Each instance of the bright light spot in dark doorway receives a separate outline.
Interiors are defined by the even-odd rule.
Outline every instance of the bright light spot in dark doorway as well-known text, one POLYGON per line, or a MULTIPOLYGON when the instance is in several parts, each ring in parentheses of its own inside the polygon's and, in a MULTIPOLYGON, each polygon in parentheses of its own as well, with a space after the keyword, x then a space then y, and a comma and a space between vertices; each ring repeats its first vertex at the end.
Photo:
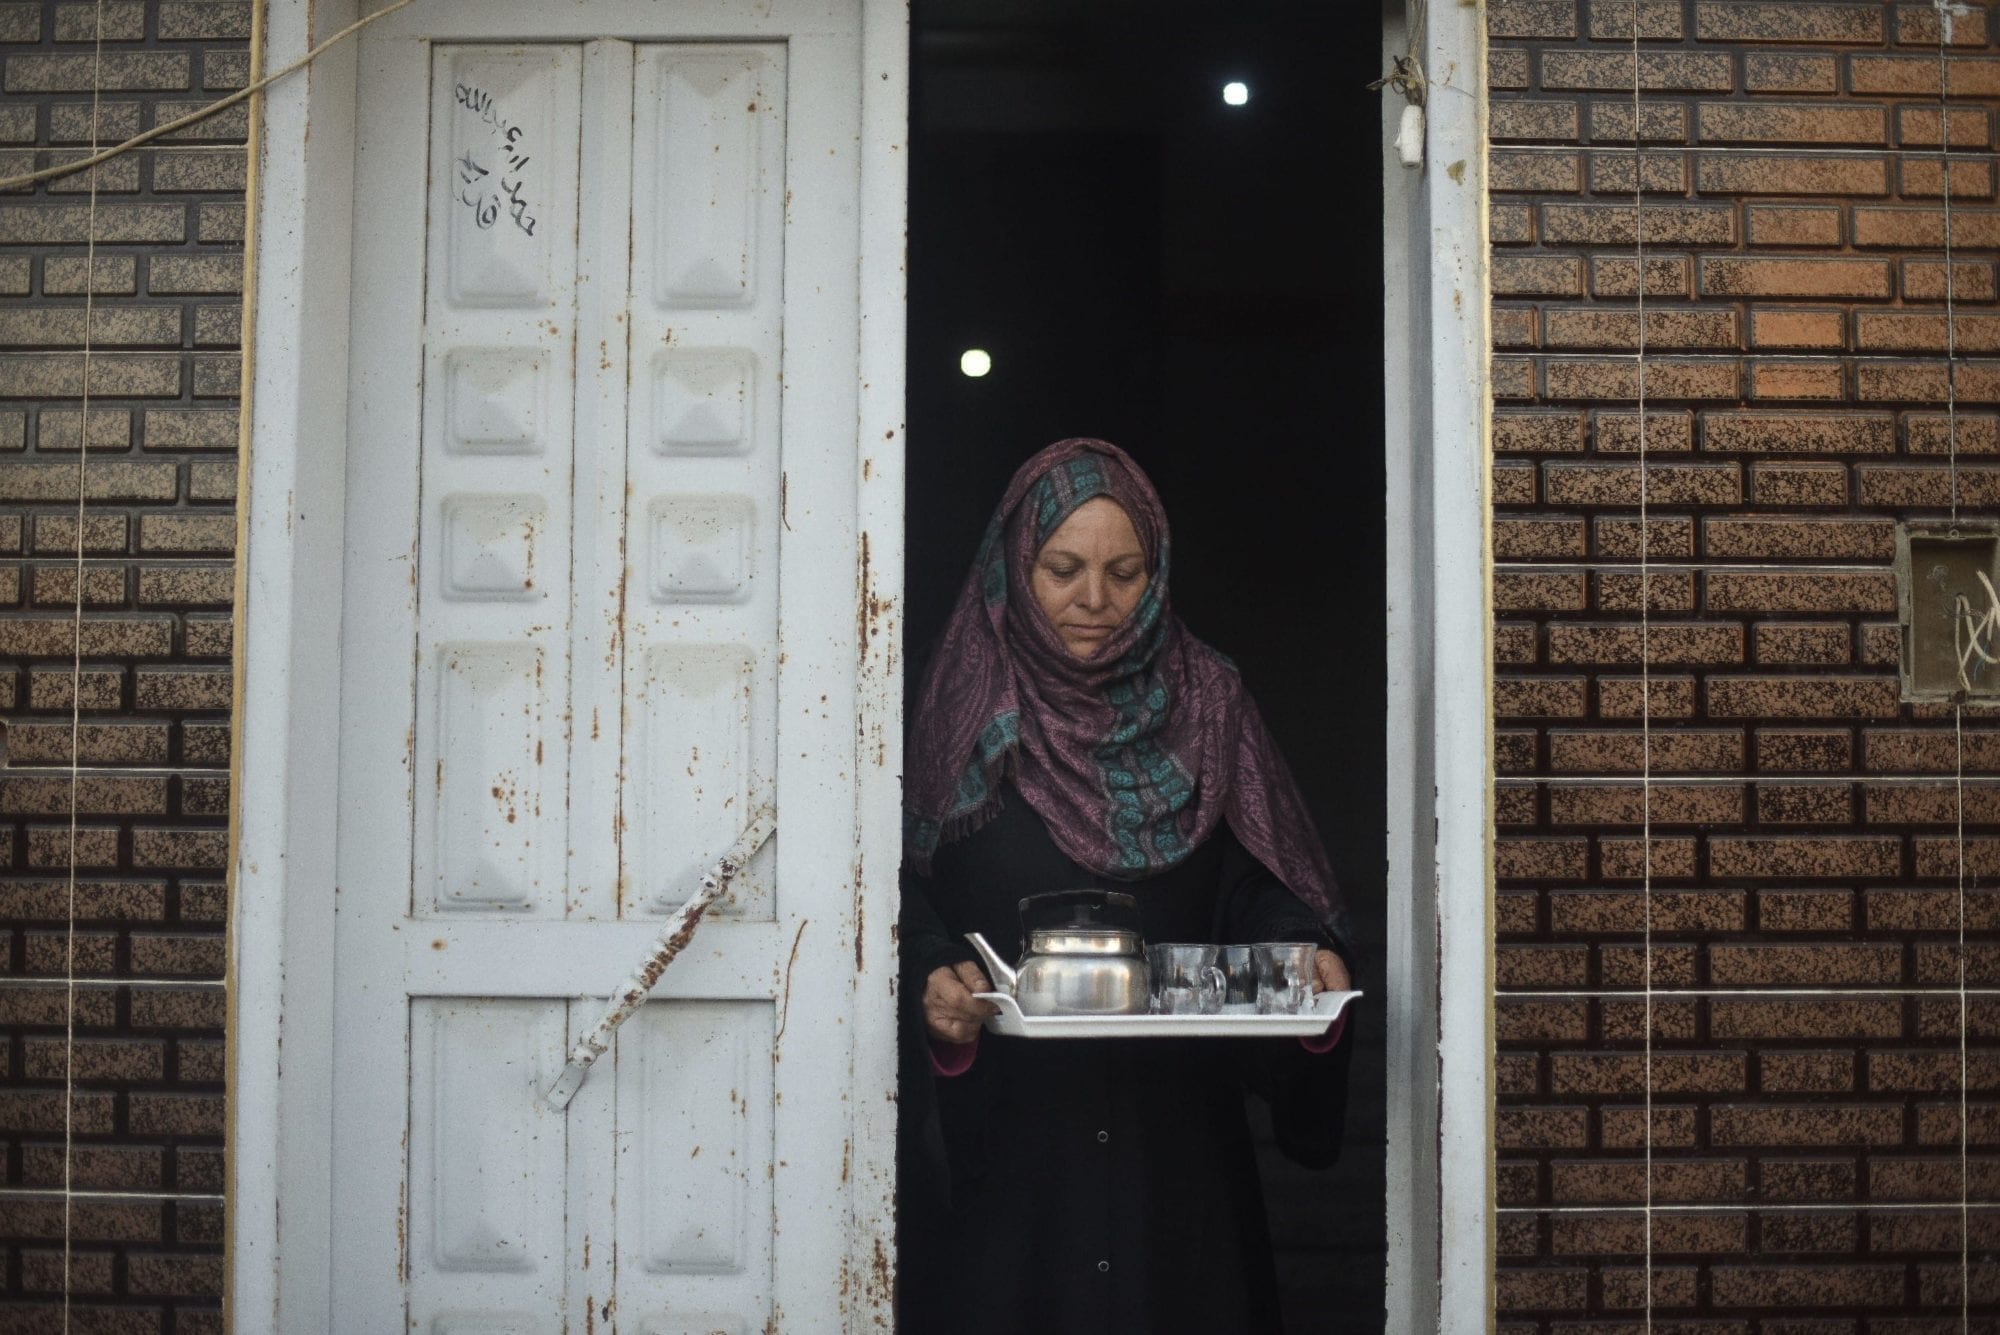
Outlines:
POLYGON ((959 364, 964 375, 975 378, 986 376, 992 368, 992 358, 986 351, 974 348, 962 353, 959 364))
POLYGON ((1225 84, 1222 91, 1222 96, 1225 103, 1231 106, 1242 106, 1248 103, 1249 97, 1248 85, 1240 81, 1232 81, 1225 84))

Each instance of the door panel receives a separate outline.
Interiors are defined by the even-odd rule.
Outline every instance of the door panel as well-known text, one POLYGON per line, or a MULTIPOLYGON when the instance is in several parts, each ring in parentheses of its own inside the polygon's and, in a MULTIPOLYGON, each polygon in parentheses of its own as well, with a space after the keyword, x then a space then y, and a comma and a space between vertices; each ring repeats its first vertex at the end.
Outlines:
POLYGON ((602 17, 637 25, 609 38, 550 31, 547 6, 499 0, 478 6, 478 34, 380 25, 361 44, 336 958, 334 1323, 337 1330, 706 1332, 839 1329, 853 1238, 849 1162, 858 887, 854 705, 857 679, 858 15, 827 25, 743 5, 742 41, 657 41, 658 6, 607 4, 602 17), (777 805, 780 834, 754 859, 563 1113, 543 1101, 567 1048, 707 868, 766 802, 777 805))
POLYGON ((444 49, 434 57, 430 94, 429 277, 424 296, 425 398, 420 485, 417 760, 416 861, 413 883, 419 914, 497 911, 552 918, 563 916, 567 680, 573 395, 565 383, 574 326, 576 248, 577 144, 582 58, 576 46, 444 49))
MULTIPOLYGON (((634 358, 632 430, 627 447, 629 505, 645 515, 638 583, 626 594, 628 697, 653 723, 627 732, 647 752, 633 772, 651 780, 626 786, 626 823, 644 854, 626 860, 627 913, 669 913, 685 899, 711 858, 730 846, 756 806, 775 797, 775 684, 784 438, 780 397, 784 327, 786 52, 781 44, 641 47, 635 58, 632 157, 633 223, 631 335, 634 358)), ((720 914, 768 920, 775 910, 769 852, 736 882, 720 914)))

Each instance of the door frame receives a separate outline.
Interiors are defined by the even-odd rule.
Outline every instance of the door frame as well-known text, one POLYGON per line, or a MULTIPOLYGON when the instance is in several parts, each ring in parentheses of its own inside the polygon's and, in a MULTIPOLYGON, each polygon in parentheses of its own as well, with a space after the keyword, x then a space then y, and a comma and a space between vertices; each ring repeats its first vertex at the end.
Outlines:
MULTIPOLYGON (((241 446, 229 944, 225 1319, 236 1330, 328 1331, 331 1319, 334 936, 336 804, 328 800, 338 768, 348 380, 357 46, 350 39, 253 100, 245 288, 245 363, 241 446)), ((857 814, 848 877, 859 971, 851 1009, 848 1202, 843 1301, 847 1329, 889 1329, 893 1322, 896 1074, 894 933, 900 853, 901 685, 908 19, 906 4, 853 0, 861 20, 859 383, 855 438, 860 562, 854 587, 861 648, 857 686, 857 814)), ((252 69, 281 68, 377 4, 347 0, 267 0, 254 11, 252 69)))
MULTIPOLYGON (((1424 64, 1432 80, 1425 170, 1403 169, 1390 143, 1401 102, 1384 94, 1384 199, 1388 702, 1388 962, 1383 988, 1388 1044, 1388 1330, 1485 1331, 1492 1317, 1492 891, 1485 114, 1483 9, 1433 5, 1424 64)), ((323 799, 336 766, 347 361, 337 330, 347 329, 356 49, 346 42, 252 101, 241 476, 230 922, 227 1303, 233 1329, 326 1330, 330 1308, 330 1141, 334 807, 323 799)), ((864 67, 858 508, 868 556, 856 589, 865 637, 856 720, 872 761, 856 777, 859 810, 896 810, 900 783, 904 304, 908 27, 906 6, 862 0, 864 67)), ((893 1277, 894 1011, 888 1004, 855 1008, 851 1259, 856 1279, 852 1324, 888 1328, 893 1277)), ((855 830, 855 924, 885 1002, 891 988, 898 829, 880 820, 855 830)), ((254 11, 253 68, 278 68, 356 17, 356 0, 268 0, 254 11)), ((1405 0, 1383 0, 1384 60, 1406 50, 1405 0)))
MULTIPOLYGON (((1425 49, 1427 144, 1422 169, 1405 169, 1393 144, 1404 98, 1385 89, 1383 107, 1386 532, 1388 923, 1383 1007, 1387 1013, 1387 1331, 1474 1335, 1493 1323, 1493 934, 1489 323, 1484 5, 1430 4, 1425 49)), ((1383 69, 1408 50, 1410 0, 1382 0, 1383 69)))

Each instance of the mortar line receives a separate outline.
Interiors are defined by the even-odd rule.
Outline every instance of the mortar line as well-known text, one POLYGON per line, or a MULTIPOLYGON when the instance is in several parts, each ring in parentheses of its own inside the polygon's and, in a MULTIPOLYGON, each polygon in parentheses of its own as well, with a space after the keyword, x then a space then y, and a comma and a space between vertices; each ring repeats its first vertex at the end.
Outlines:
MULTIPOLYGON (((1655 988, 1654 998, 1699 1000, 1708 999, 1741 1000, 1759 999, 1816 998, 1874 999, 1906 997, 1956 999, 1960 990, 1951 986, 1922 986, 1850 984, 1813 987, 1761 987, 1655 988)), ((1639 1000, 1643 995, 1638 987, 1624 990, 1605 988, 1551 989, 1495 989, 1495 998, 1543 1000, 1562 999, 1603 1000, 1639 1000)), ((1964 990, 1968 996, 2000 996, 2000 987, 1970 986, 1964 990)), ((1743 1042, 1763 1041, 1762 1036, 1744 1036, 1743 1042)), ((1894 1037, 1865 1035, 1858 1038, 1894 1037)))
MULTIPOLYGON (((1654 1213, 1696 1214, 1701 1213, 1817 1213, 1870 1211, 1943 1211, 1960 1209, 1956 1202, 1893 1202, 1869 1201, 1838 1203, 1681 1203, 1657 1204, 1649 1208, 1654 1213)), ((1630 1204, 1603 1204, 1599 1205, 1531 1206, 1496 1206, 1497 1214, 1534 1215, 1639 1213, 1648 1207, 1630 1204)), ((1973 1202, 1973 1208, 2000 1209, 2000 1199, 1973 1202)))
POLYGON ((81 1188, 75 1189, 0 1186, 0 1200, 28 1200, 61 1197, 78 1201, 154 1201, 179 1203, 222 1204, 225 1199, 224 1194, 166 1191, 150 1192, 125 1190, 81 1188))
MULTIPOLYGON (((112 987, 222 989, 225 985, 224 980, 217 978, 170 978, 91 976, 76 976, 68 980, 76 987, 108 988, 112 987)), ((52 975, 43 977, 13 975, 0 979, 0 990, 44 988, 65 982, 64 978, 52 975)))
MULTIPOLYGON (((1820 352, 1805 350, 1668 348, 1657 355, 1675 362, 1741 363, 1750 362, 1887 364, 1917 362, 1936 357, 1938 349, 1820 352)), ((1789 417, 1814 414, 1853 416, 1847 400, 1822 399, 1814 400, 1763 399, 1753 402, 1775 406, 1734 407, 1744 396, 1691 397, 1674 401, 1692 410, 1789 417)), ((1623 361, 1636 356, 1632 349, 1610 348, 1545 349, 1537 346, 1498 349, 1498 356, 1549 361, 1623 361)), ((1501 405, 1520 404, 1518 415, 1604 409, 1617 400, 1576 397, 1504 401, 1501 405)), ((1554 298, 1536 294, 1500 294, 1499 301, 1518 301, 1522 307, 1600 312, 1604 307, 1604 298, 1554 298)), ((1738 307, 1716 300, 1696 301, 1681 309, 1683 313, 1732 311, 1738 307)), ((1857 462, 1895 461, 1897 454, 1886 451, 1844 451, 1857 462)), ((1861 410, 1885 416, 1897 411, 1927 411, 1925 404, 1904 409, 1902 400, 1881 400, 1887 407, 1861 410)), ((1753 302, 1796 302, 1807 299, 1790 293, 1771 293, 1744 299, 1753 302)), ((1682 451, 1692 462, 1722 452, 1691 449, 1682 451)), ((1921 309, 1882 308, 1882 313, 1923 314, 1921 309)), ((107 356, 162 355, 156 352, 101 354, 107 356)), ((1939 399, 1928 411, 1943 412, 1947 403, 1939 399)), ((1567 253, 1522 258, 1576 258, 1567 253)), ((1982 360, 2000 360, 2000 355, 1988 354, 1982 360)), ((22 356, 64 354, 24 352, 22 356)), ((1755 451, 1735 451, 1726 453, 1751 454, 1755 451)))
MULTIPOLYGON (((1810 158, 1849 158, 1862 160, 1927 158, 1943 156, 1945 148, 1829 144, 1824 146, 1741 144, 1699 144, 1652 142, 1640 149, 1621 143, 1494 142, 1492 146, 1495 152, 1617 156, 1635 156, 1641 153, 1690 158, 1736 156, 1810 158)), ((1844 192, 1806 196, 1749 194, 1735 191, 1716 193, 1714 200, 1728 198, 1753 203, 1764 201, 1833 200, 1852 197, 1844 192)), ((1521 191, 1513 202, 1541 201, 1575 201, 1575 194, 1539 191, 1521 191)), ((2000 159, 2000 149, 1956 149, 1954 156, 1971 160, 2000 159)), ((1865 196, 1864 206, 1894 208, 1898 205, 1874 201, 1923 196, 1865 196)), ((1682 198, 1671 191, 1659 191, 1655 194, 1682 198)), ((1958 109, 1975 109, 1969 102, 1958 109)), ((1920 202, 1906 207, 1925 207, 1920 202)))

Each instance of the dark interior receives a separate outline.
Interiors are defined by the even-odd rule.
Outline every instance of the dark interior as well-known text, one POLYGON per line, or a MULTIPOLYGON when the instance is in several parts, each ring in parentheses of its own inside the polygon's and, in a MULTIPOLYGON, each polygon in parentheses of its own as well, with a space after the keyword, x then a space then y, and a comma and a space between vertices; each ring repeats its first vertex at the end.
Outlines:
MULTIPOLYGON (((940 629, 991 509, 1018 463, 1062 436, 1097 435, 1128 448, 1156 480, 1174 527, 1173 599, 1192 630, 1236 659, 1310 799, 1352 910, 1362 950, 1359 985, 1380 995, 1384 920, 1384 578, 1379 97, 1365 86, 1380 71, 1374 7, 1281 0, 919 0, 914 4, 909 238, 908 631, 914 661, 940 629), (990 375, 963 375, 960 354, 975 347, 991 354, 990 375), (1224 103, 1226 82, 1248 85, 1245 105, 1224 103)), ((1265 1187, 1292 1332, 1381 1330, 1383 1297, 1384 1090, 1381 1006, 1361 1007, 1346 1150, 1338 1168, 1315 1174, 1266 1151, 1265 1187)))

